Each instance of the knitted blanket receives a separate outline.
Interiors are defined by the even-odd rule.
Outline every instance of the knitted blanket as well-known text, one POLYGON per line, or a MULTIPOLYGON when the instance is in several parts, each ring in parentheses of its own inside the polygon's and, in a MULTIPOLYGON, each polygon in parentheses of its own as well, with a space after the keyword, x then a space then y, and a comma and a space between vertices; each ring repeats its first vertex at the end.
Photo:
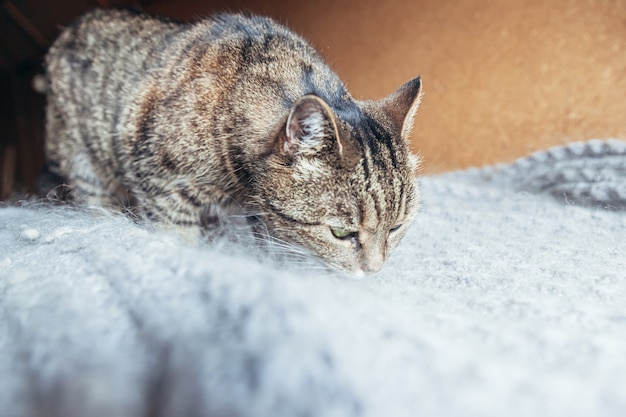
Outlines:
POLYGON ((294 265, 256 254, 250 247, 217 242, 203 247, 191 247, 162 232, 151 231, 123 217, 90 211, 31 204, 0 209, 0 416, 5 417, 46 416, 80 417, 195 416, 263 417, 537 416, 626 416, 626 141, 609 140, 572 144, 537 153, 514 163, 421 178, 423 208, 405 239, 381 273, 361 280, 315 268, 315 263, 294 265))

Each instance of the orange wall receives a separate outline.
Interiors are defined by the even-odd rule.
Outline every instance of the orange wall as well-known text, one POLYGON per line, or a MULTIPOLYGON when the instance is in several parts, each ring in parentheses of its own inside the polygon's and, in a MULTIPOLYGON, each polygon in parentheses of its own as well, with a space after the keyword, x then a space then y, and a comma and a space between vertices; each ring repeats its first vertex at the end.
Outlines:
POLYGON ((379 98, 421 72, 426 93, 416 120, 412 144, 425 158, 424 173, 509 160, 535 150, 569 141, 611 137, 626 137, 626 0, 496 0, 492 1, 448 0, 385 1, 381 0, 254 1, 250 0, 229 1, 155 0, 147 7, 150 11, 181 18, 197 17, 219 10, 247 11, 270 15, 285 23, 312 42, 347 84, 351 92, 358 98, 379 98))

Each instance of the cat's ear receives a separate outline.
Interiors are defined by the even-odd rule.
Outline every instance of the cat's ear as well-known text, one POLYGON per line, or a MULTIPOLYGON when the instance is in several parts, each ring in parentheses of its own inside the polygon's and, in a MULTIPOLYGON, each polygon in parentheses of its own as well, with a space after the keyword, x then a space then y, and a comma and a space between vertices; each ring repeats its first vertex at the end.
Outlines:
POLYGON ((296 155, 307 155, 312 156, 317 154, 324 149, 339 143, 337 142, 338 135, 336 123, 331 108, 320 98, 313 95, 305 95, 298 99, 293 105, 287 119, 284 138, 280 146, 281 153, 292 157, 296 155))
POLYGON ((395 125, 400 131, 402 138, 407 139, 412 129, 414 117, 421 101, 422 93, 422 84, 420 76, 407 82, 389 96, 382 100, 382 106, 383 110, 391 119, 395 125))

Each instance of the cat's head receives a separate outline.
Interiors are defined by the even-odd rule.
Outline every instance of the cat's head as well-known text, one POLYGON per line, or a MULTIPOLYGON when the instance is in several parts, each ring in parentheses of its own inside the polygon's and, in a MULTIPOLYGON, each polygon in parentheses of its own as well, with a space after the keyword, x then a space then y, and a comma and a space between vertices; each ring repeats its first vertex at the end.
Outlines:
POLYGON ((294 103, 285 119, 281 122, 262 169, 262 180, 257 182, 257 202, 264 214, 265 223, 271 235, 309 250, 329 264, 360 275, 378 271, 405 234, 415 215, 418 205, 418 193, 415 176, 419 161, 409 150, 408 138, 421 95, 421 82, 419 77, 410 81, 383 100, 359 102, 349 100, 333 109, 323 98, 313 95, 305 95, 294 103))

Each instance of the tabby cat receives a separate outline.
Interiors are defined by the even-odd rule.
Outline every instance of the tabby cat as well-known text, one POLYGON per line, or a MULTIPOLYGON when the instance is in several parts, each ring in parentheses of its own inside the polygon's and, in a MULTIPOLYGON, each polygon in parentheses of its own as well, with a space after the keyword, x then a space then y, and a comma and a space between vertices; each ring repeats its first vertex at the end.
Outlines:
POLYGON ((184 23, 128 11, 94 10, 63 31, 47 55, 48 98, 46 151, 49 168, 74 187, 73 196, 79 203, 133 208, 140 216, 200 237, 218 212, 240 212, 262 225, 269 237, 306 250, 333 266, 359 274, 378 271, 411 224, 419 203, 415 179, 418 159, 409 153, 408 137, 420 99, 421 82, 418 76, 381 101, 357 101, 305 40, 268 18, 224 13, 195 23, 184 23))

